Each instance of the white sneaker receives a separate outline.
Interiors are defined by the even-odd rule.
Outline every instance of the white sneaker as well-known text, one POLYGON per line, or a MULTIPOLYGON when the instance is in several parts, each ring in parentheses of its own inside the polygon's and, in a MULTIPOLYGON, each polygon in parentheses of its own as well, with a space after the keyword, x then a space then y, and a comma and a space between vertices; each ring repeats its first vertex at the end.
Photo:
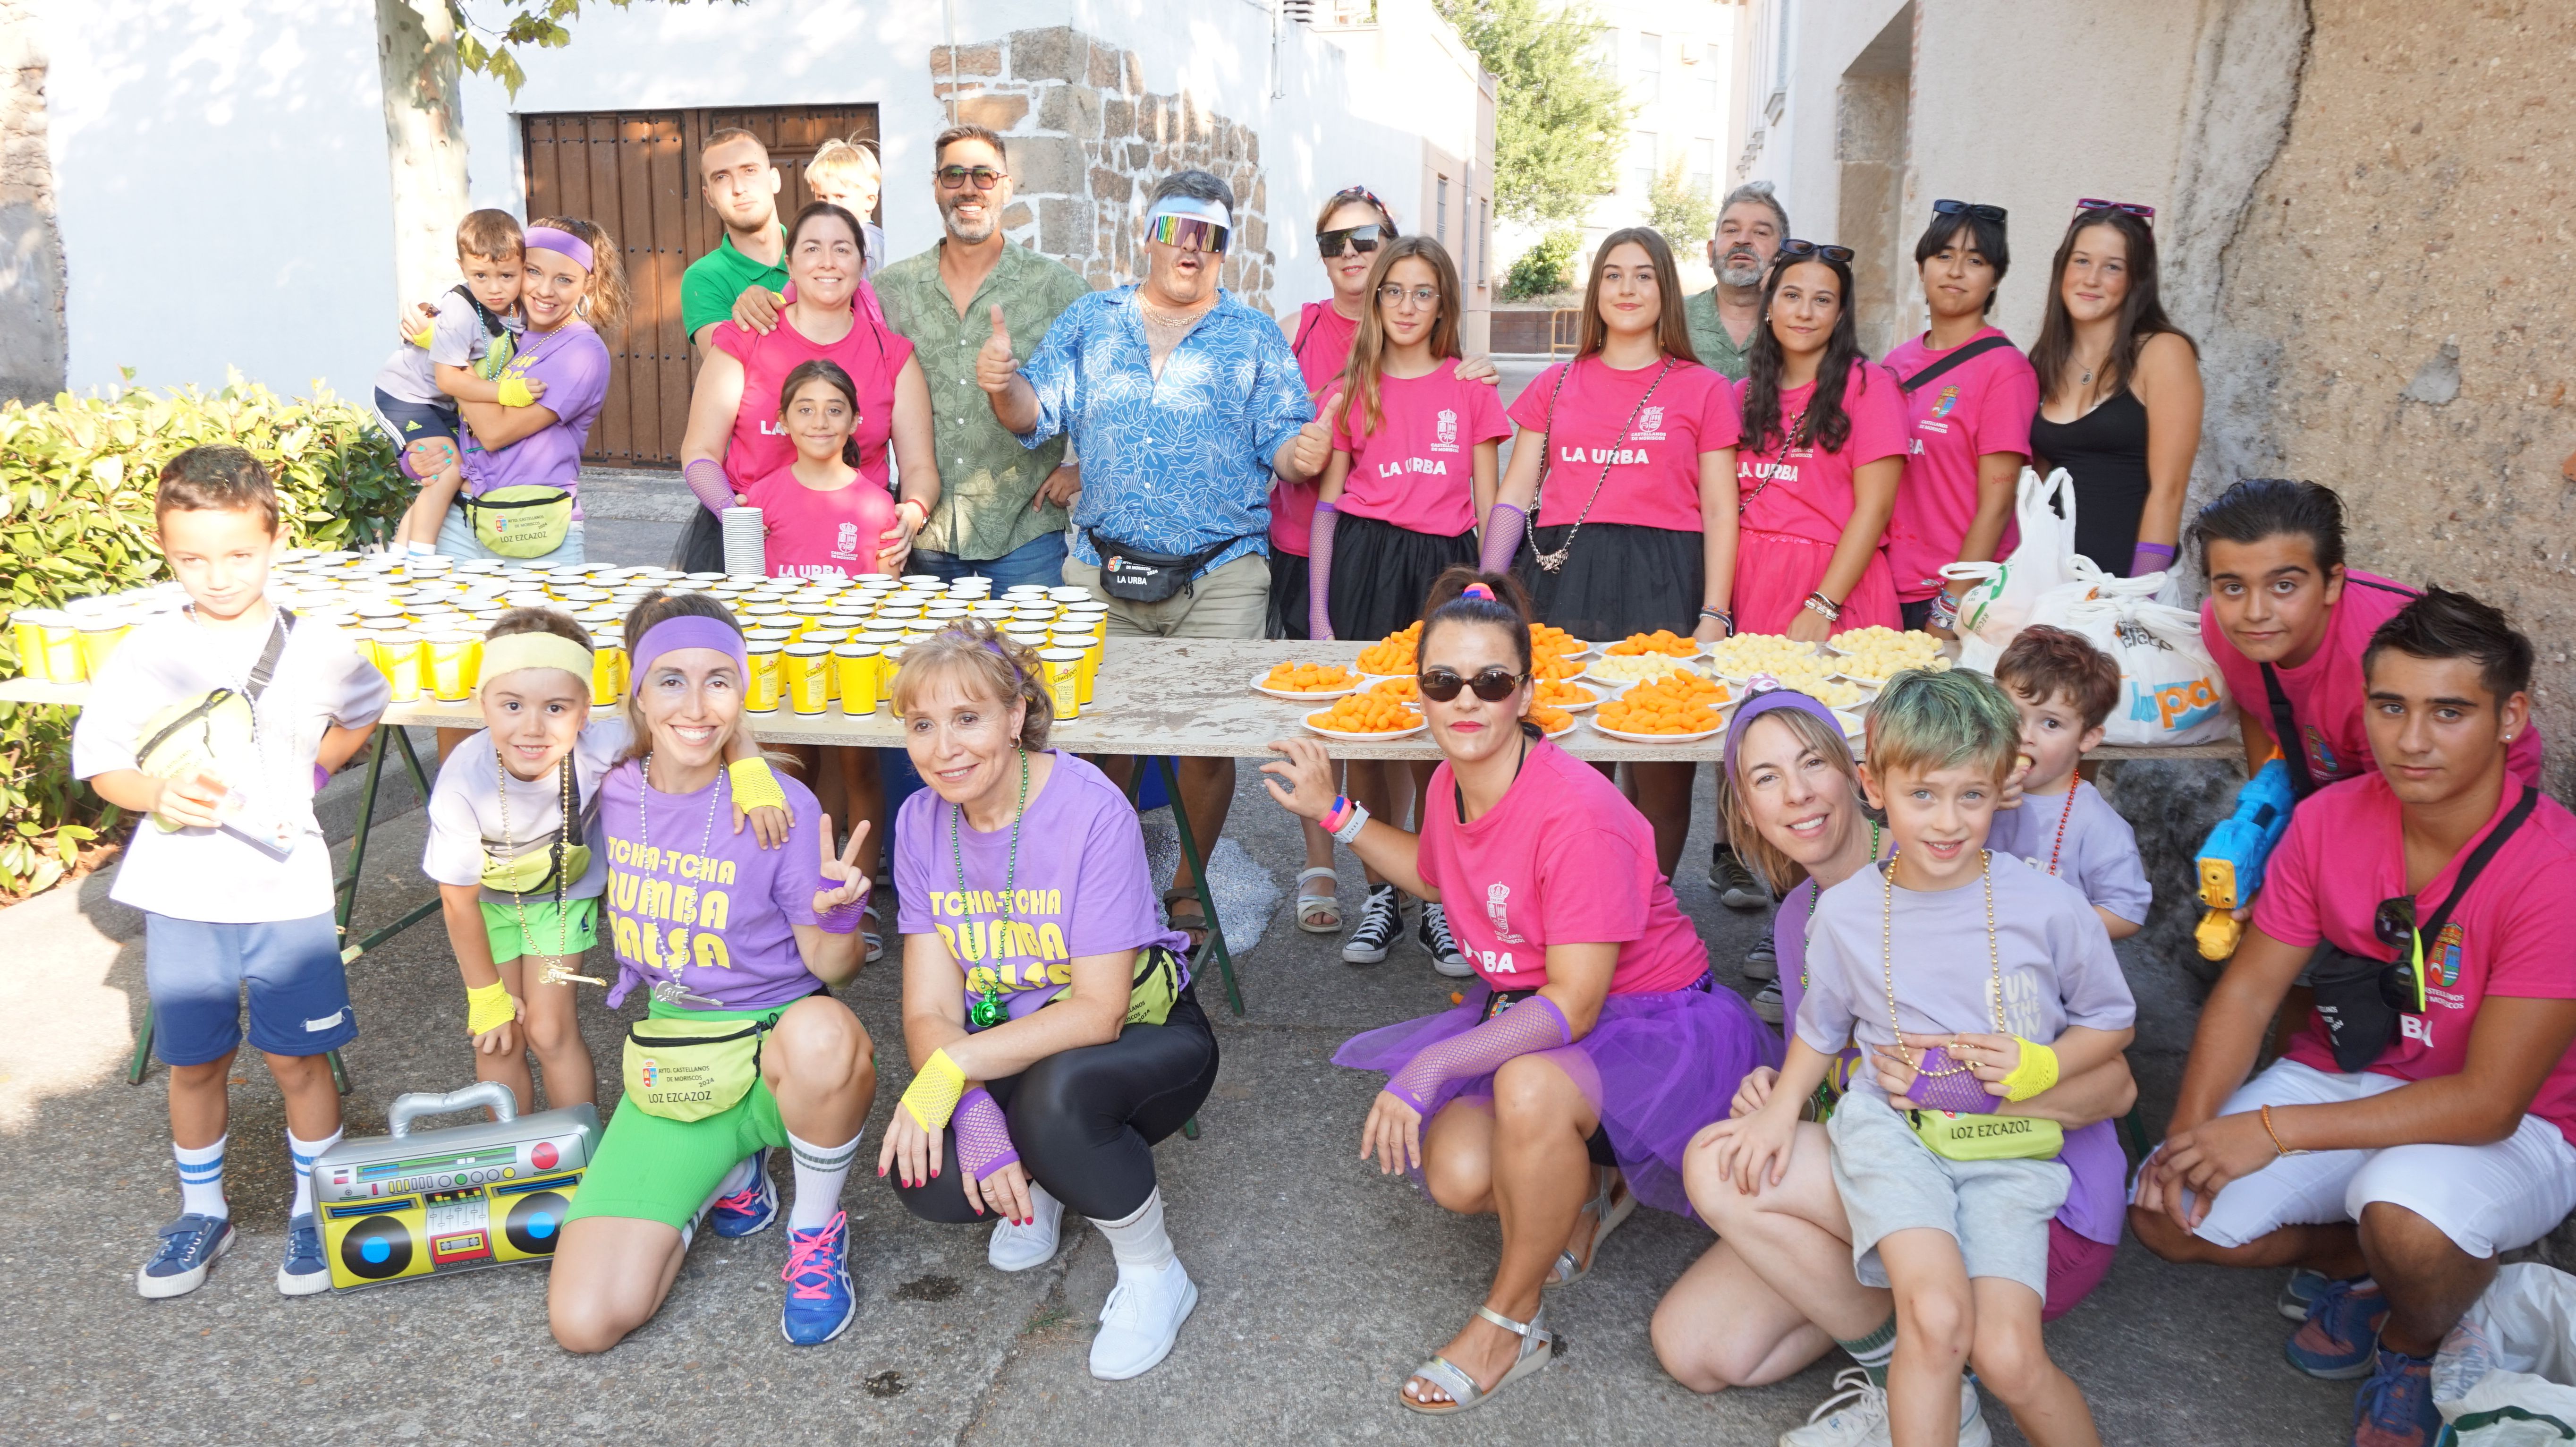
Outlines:
POLYGON ((1983 1419, 1981 1401, 1973 1377, 1963 1377, 1961 1382, 1960 1447, 1990 1447, 1993 1441, 1990 1429, 1983 1419))
POLYGON ((1778 1439, 1779 1447, 1887 1447, 1891 1442, 1886 1394, 1857 1366, 1839 1372, 1834 1383, 1837 1393, 1815 1408, 1806 1424, 1782 1434, 1778 1439))
POLYGON ((1015 1272, 1033 1268, 1050 1261, 1059 1249, 1063 1204, 1034 1182, 1028 1183, 1033 1216, 1031 1224, 1023 1226, 1006 1217, 996 1222, 988 1244, 988 1263, 997 1270, 1015 1272))
POLYGON ((1096 1379, 1113 1381, 1134 1378, 1159 1364, 1172 1349, 1179 1329, 1196 1305, 1199 1292, 1176 1258, 1158 1270, 1122 1269, 1101 1314, 1101 1326, 1090 1352, 1090 1372, 1096 1379))

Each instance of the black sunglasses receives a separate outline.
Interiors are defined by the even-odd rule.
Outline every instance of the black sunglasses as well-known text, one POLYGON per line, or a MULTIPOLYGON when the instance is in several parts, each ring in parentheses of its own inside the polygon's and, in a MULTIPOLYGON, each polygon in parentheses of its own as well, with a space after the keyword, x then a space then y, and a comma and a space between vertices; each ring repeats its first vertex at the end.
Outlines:
POLYGON ((1964 202, 1951 199, 1935 199, 1932 208, 1936 216, 1968 215, 2000 224, 2007 221, 2007 209, 1989 204, 1964 202))
POLYGON ((1513 673, 1499 666, 1483 669, 1470 680, 1445 667, 1434 668, 1417 674, 1417 685, 1424 698, 1445 703, 1455 699, 1462 689, 1471 689, 1478 698, 1487 702, 1501 702, 1507 699, 1530 678, 1528 673, 1513 673))
POLYGON ((1320 253, 1326 260, 1337 258, 1352 249, 1363 255, 1375 253, 1385 236, 1385 229, 1377 223, 1362 226, 1317 232, 1316 238, 1320 253))
POLYGON ((936 181, 945 190, 959 190, 971 180, 976 190, 989 191, 996 186, 1004 173, 995 168, 980 166, 970 168, 959 164, 940 167, 935 173, 936 181))
POLYGON ((1855 259, 1853 248, 1835 244, 1823 244, 1792 238, 1781 241, 1777 254, 1782 259, 1814 257, 1825 261, 1848 264, 1855 259))
POLYGON ((2381 971, 2376 984, 2382 1001, 2395 1011, 2420 1015, 2427 1011, 2421 940, 2416 927, 2415 900, 2410 895, 2381 900, 2374 913, 2373 933, 2383 945, 2400 952, 2400 958, 2381 971))
POLYGON ((2117 212, 2137 217, 2151 222, 2156 213, 2154 206, 2094 198, 2082 198, 2076 204, 2076 210, 2079 216, 2093 212, 2117 212))

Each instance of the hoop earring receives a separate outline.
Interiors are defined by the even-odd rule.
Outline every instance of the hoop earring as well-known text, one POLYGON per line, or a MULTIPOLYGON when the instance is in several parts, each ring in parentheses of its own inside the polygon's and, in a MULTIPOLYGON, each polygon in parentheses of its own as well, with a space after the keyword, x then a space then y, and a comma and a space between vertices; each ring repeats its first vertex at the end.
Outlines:
POLYGON ((590 314, 591 309, 589 296, 585 295, 577 300, 574 308, 576 316, 586 320, 590 314))

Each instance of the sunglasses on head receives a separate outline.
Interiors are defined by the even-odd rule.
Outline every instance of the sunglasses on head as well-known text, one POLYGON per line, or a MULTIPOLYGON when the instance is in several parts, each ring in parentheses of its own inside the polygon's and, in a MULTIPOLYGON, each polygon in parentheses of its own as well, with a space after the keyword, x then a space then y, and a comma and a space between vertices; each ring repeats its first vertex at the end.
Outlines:
POLYGON ((2127 214, 2150 222, 2156 213, 2154 207, 2141 204, 2108 200, 2097 198, 2082 198, 2075 204, 2078 215, 2093 212, 2113 212, 2127 214))
POLYGON ((2373 915, 2374 936, 2384 945, 2400 952, 2400 958, 2381 971, 2377 983, 2381 1000, 2393 1010, 2420 1015, 2428 1010, 2421 936, 2416 927, 2415 901, 2410 895, 2381 900, 2373 915))
POLYGON ((1529 679, 1528 673, 1513 673, 1499 665, 1480 670, 1471 680, 1446 667, 1436 667, 1420 672, 1416 681, 1421 695, 1432 701, 1446 703, 1455 700, 1462 689, 1471 689, 1477 698, 1487 702, 1503 702, 1529 679))
POLYGON ((1967 215, 2001 224, 2008 220, 2005 208, 1988 204, 1964 202, 1951 199, 1935 199, 1932 208, 1936 216, 1967 215))
POLYGON ((989 191, 995 187, 1004 174, 997 168, 982 166, 970 167, 959 165, 946 165, 935 170, 935 178, 942 189, 954 191, 963 188, 971 180, 976 190, 989 191))
POLYGON ((1225 253, 1230 229, 1213 221, 1166 213, 1152 218, 1148 225, 1147 239, 1152 242, 1213 254, 1225 253))
POLYGON ((1855 252, 1850 247, 1834 244, 1823 244, 1792 238, 1781 241, 1777 254, 1781 259, 1813 257, 1826 261, 1848 264, 1854 260, 1855 252))
POLYGON ((1336 259, 1351 250, 1363 255, 1373 254, 1385 239, 1386 229, 1378 223, 1319 232, 1315 236, 1323 259, 1336 259))

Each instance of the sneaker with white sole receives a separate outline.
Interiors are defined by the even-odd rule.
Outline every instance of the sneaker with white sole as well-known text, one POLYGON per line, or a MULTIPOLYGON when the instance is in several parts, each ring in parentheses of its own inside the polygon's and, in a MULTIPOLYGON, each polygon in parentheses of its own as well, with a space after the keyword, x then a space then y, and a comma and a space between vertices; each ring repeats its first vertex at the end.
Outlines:
POLYGON ((767 1147, 761 1147, 749 1158, 752 1175, 750 1183, 740 1190, 717 1197, 709 1212, 713 1232, 720 1238, 737 1239, 757 1234, 775 1222, 781 1213, 778 1192, 766 1169, 767 1147))
MULTIPOLYGON (((1886 1447, 1891 1441, 1886 1394, 1859 1367, 1847 1368, 1834 1381, 1839 1392, 1816 1408, 1806 1425, 1785 1432, 1778 1440, 1780 1447, 1886 1447)), ((1991 1430, 1983 1420, 1981 1403, 1973 1380, 1962 1377, 1959 1447, 1992 1447, 1991 1430)))
POLYGON ((1751 910, 1765 907, 1773 902, 1767 887, 1742 861, 1734 851, 1721 844, 1714 849, 1708 875, 1710 885, 1719 892, 1721 903, 1730 909, 1751 910))
POLYGON ((1033 1181, 1028 1186, 1033 1218, 1026 1226, 1006 1218, 996 1221, 988 1246, 988 1264, 1006 1273, 1027 1270, 1051 1261, 1059 1248, 1064 1205, 1033 1181))
POLYGON ((1101 1325, 1090 1350, 1089 1370, 1096 1379, 1114 1381, 1133 1378, 1157 1366, 1171 1352, 1179 1329, 1198 1303, 1198 1289, 1176 1258, 1158 1269, 1122 1269, 1100 1316, 1101 1325))
POLYGON ((1748 950, 1741 972, 1745 978, 1756 981, 1777 980, 1779 970, 1776 943, 1771 933, 1766 930, 1748 950))
POLYGON ((824 1226, 788 1232, 790 1255, 780 1278, 790 1284, 782 1308, 782 1333, 790 1343, 810 1347, 828 1342, 843 1332, 855 1317, 855 1288, 847 1270, 847 1214, 837 1212, 824 1226))
POLYGON ((155 1252, 138 1272, 136 1282, 139 1294, 148 1299, 164 1299, 187 1294, 202 1285, 214 1260, 229 1250, 236 1243, 237 1233, 229 1219, 191 1213, 183 1215, 161 1230, 155 1252))
POLYGON ((292 1296, 315 1294, 328 1290, 331 1284, 316 1214, 307 1211, 290 1219, 286 1249, 276 1278, 276 1286, 281 1294, 292 1296))
POLYGON ((1468 978, 1476 973, 1458 948, 1445 920, 1445 912, 1440 904, 1427 902, 1422 906, 1416 933, 1417 941, 1432 958, 1435 970, 1441 975, 1452 978, 1468 978))
POLYGON ((1748 1002, 1757 1017, 1773 1025, 1783 1025, 1785 1017, 1785 997, 1777 978, 1764 982, 1748 1002))
POLYGON ((2299 1267, 2293 1271, 2277 1300, 2277 1306, 2281 1315, 2292 1321, 2304 1323, 2317 1296, 2332 1281, 2323 1272, 2299 1267))
POLYGON ((1397 892, 1393 884, 1381 884, 1370 889, 1363 907, 1361 920, 1342 947, 1342 959, 1349 964, 1376 964, 1385 960, 1393 941, 1402 931, 1397 892))

